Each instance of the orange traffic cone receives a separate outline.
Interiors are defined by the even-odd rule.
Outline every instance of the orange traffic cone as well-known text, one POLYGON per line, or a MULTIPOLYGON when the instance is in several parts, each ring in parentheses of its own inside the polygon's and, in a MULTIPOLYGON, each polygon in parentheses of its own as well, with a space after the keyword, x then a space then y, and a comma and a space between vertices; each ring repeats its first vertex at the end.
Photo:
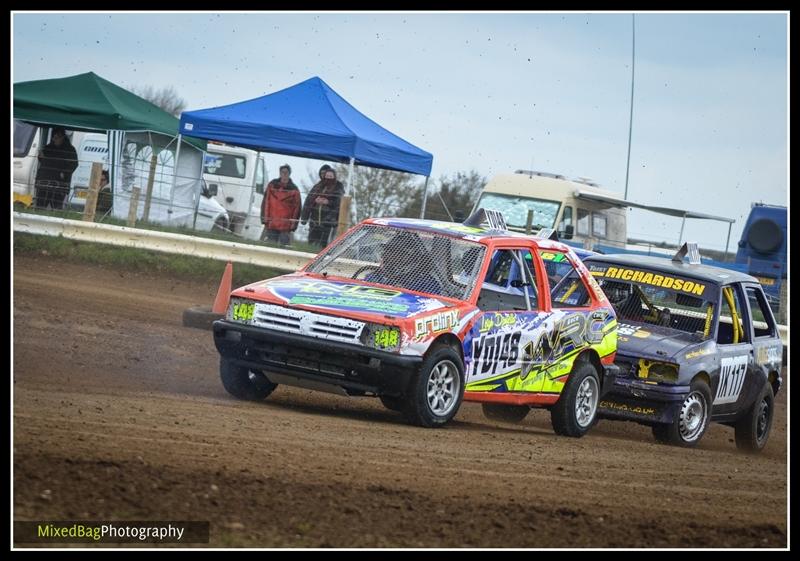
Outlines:
POLYGON ((229 261, 226 265, 221 281, 211 312, 223 314, 227 312, 228 305, 231 291, 232 291, 232 263, 229 261))

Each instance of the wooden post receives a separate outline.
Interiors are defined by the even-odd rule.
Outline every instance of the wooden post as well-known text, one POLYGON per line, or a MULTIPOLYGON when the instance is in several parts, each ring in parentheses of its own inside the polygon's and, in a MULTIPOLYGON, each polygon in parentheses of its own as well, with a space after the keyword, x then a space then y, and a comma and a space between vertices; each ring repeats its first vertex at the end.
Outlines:
POLYGON ((152 156, 149 170, 149 174, 146 192, 142 222, 148 222, 153 188, 155 171, 157 162, 157 154, 154 153, 152 156))
POLYGON ((129 211, 127 221, 127 227, 134 227, 136 222, 140 192, 140 187, 133 187, 130 201, 129 206, 129 211))
POLYGON ((349 220, 351 197, 346 195, 342 197, 339 211, 337 232, 337 236, 338 236, 345 232, 349 226, 349 220))
POLYGON ((526 227, 525 231, 526 235, 530 235, 531 233, 534 213, 533 209, 529 209, 527 214, 526 227))
POLYGON ((89 184, 89 189, 87 195, 83 216, 83 221, 93 222, 95 217, 97 201, 100 187, 100 183, 102 171, 102 164, 99 162, 94 162, 92 165, 89 184))

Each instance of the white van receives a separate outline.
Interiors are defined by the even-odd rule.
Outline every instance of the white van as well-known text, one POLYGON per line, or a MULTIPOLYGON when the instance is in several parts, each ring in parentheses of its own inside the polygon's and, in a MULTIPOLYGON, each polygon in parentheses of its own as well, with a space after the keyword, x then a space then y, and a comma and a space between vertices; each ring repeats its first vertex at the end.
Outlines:
POLYGON ((557 230, 560 239, 587 246, 599 243, 605 245, 625 248, 627 241, 627 221, 626 206, 604 202, 600 199, 619 199, 617 194, 597 187, 595 183, 585 179, 568 179, 562 175, 528 170, 518 170, 513 174, 503 174, 495 176, 486 184, 475 208, 495 209, 502 212, 510 230, 525 231, 529 209, 533 211, 532 234, 543 228, 552 228, 557 230))
POLYGON ((209 191, 228 212, 231 220, 230 228, 236 234, 249 239, 258 240, 262 231, 260 219, 260 208, 267 179, 266 172, 265 156, 255 151, 209 141, 204 159, 204 175, 209 191))
MULTIPOLYGON (((156 168, 156 175, 159 179, 157 187, 154 185, 153 205, 149 217, 150 221, 171 225, 182 225, 194 223, 194 229, 205 231, 229 229, 230 221, 228 213, 213 197, 207 186, 204 187, 197 205, 196 219, 187 218, 192 212, 175 213, 170 207, 170 199, 159 200, 159 195, 168 196, 168 192, 171 187, 171 165, 163 165, 160 161, 156 168)), ((47 144, 42 138, 49 139, 51 129, 47 127, 38 127, 14 119, 14 171, 13 200, 15 208, 32 206, 35 193, 35 179, 38 166, 38 156, 40 149, 47 144)), ((83 211, 93 162, 100 162, 107 169, 109 151, 107 135, 103 133, 92 133, 66 130, 78 156, 79 164, 72 176, 69 194, 65 201, 67 208, 79 211, 83 211)), ((140 166, 142 173, 146 175, 147 165, 140 166)))

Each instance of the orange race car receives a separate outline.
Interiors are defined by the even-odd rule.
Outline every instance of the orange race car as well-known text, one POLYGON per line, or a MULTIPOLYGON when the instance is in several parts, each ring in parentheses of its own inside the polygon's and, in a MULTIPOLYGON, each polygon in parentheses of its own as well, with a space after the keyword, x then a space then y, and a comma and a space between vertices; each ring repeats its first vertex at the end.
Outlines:
POLYGON ((456 413, 463 399, 482 402, 487 417, 520 420, 533 407, 549 408, 556 433, 581 437, 595 422, 601 387, 608 371, 613 371, 617 337, 615 312, 589 272, 566 244, 505 231, 501 215, 481 209, 463 224, 411 219, 368 219, 343 234, 299 272, 255 283, 233 291, 227 317, 214 323, 214 341, 221 356, 220 371, 223 385, 235 398, 264 400, 280 383, 349 395, 378 396, 387 408, 403 412, 412 423, 428 427, 445 425, 456 413), (560 274, 554 283, 548 276, 550 262, 558 262, 560 274))

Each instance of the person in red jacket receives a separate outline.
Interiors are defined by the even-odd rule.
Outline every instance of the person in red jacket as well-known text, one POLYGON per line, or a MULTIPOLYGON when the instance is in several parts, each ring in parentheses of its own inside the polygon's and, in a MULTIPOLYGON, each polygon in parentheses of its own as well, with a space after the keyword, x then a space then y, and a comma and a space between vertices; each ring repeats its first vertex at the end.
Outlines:
POLYGON ((291 168, 287 163, 279 167, 280 177, 269 182, 261 206, 261 220, 264 227, 261 239, 280 243, 282 245, 289 245, 291 232, 294 232, 297 228, 302 205, 300 191, 290 178, 291 168))

